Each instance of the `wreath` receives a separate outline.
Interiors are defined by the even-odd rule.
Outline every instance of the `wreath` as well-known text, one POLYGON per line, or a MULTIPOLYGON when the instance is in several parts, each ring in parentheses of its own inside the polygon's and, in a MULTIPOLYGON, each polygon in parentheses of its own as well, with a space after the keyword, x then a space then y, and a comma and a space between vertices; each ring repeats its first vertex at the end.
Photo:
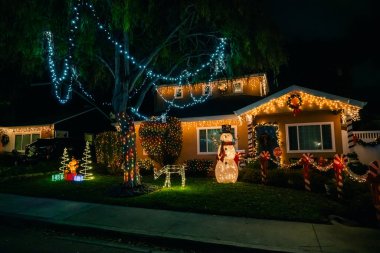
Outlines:
POLYGON ((1 136, 1 142, 3 146, 7 145, 9 142, 9 136, 5 134, 1 136))
POLYGON ((293 110, 293 112, 294 116, 295 116, 302 111, 301 110, 300 108, 302 105, 302 99, 300 95, 298 94, 293 94, 289 96, 287 102, 288 107, 293 110))
POLYGON ((223 92, 227 91, 228 86, 226 82, 221 82, 220 84, 219 82, 217 86, 219 91, 223 92))

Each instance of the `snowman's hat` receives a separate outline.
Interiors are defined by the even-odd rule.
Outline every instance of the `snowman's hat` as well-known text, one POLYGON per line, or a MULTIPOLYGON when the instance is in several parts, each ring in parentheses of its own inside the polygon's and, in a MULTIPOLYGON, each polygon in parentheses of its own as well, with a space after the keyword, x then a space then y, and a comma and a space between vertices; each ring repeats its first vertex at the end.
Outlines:
POLYGON ((222 133, 231 133, 231 125, 222 125, 222 133))

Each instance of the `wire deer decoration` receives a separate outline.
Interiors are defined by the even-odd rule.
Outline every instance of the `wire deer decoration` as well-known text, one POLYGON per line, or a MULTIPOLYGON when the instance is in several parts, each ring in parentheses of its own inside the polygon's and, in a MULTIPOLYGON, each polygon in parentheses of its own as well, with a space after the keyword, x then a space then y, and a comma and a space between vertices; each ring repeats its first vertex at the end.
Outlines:
POLYGON ((162 174, 166 174, 164 186, 162 187, 171 187, 171 182, 170 175, 173 174, 177 174, 181 175, 181 182, 182 187, 185 187, 185 180, 186 182, 185 173, 185 165, 165 165, 164 167, 159 170, 155 171, 154 172, 154 179, 156 179, 162 175, 162 174))

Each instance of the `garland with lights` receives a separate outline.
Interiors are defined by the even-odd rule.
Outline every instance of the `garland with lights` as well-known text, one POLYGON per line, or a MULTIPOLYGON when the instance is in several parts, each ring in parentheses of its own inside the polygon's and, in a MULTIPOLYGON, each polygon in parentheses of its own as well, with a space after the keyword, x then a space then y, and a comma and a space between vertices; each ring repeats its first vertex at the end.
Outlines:
POLYGON ((300 108, 302 105, 302 99, 300 95, 298 94, 291 94, 288 98, 287 103, 288 107, 293 110, 294 117, 295 116, 302 111, 300 108))
POLYGON ((366 142, 361 139, 354 139, 355 143, 356 143, 363 146, 369 146, 373 147, 379 145, 380 145, 380 137, 376 138, 374 141, 368 142, 366 142))

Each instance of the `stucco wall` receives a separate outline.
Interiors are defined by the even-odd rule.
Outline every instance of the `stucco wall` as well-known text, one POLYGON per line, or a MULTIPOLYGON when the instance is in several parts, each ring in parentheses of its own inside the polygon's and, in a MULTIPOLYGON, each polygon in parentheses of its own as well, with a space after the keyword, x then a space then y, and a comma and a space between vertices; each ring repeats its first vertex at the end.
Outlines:
MULTIPOLYGON (((224 124, 229 124, 236 127, 238 140, 237 146, 237 150, 245 150, 247 153, 247 128, 245 123, 240 123, 237 118, 233 120, 200 121, 186 122, 181 122, 183 134, 183 144, 180 157, 178 163, 184 162, 190 159, 203 159, 216 160, 216 154, 198 154, 197 149, 198 145, 197 141, 197 127, 220 127, 224 124)), ((137 155, 138 159, 147 158, 147 156, 143 154, 143 150, 141 144, 138 133, 140 125, 138 122, 135 126, 136 130, 137 140, 137 155)))
POLYGON ((326 122, 333 122, 333 128, 335 144, 335 151, 331 152, 323 152, 315 151, 311 153, 316 157, 322 156, 330 158, 334 156, 335 153, 343 153, 341 129, 340 115, 334 113, 330 111, 303 111, 295 117, 290 113, 272 114, 263 116, 259 116, 255 118, 255 123, 277 123, 279 126, 280 144, 283 154, 281 158, 284 163, 289 162, 291 158, 300 158, 304 152, 291 153, 287 153, 286 140, 287 135, 285 126, 286 124, 299 123, 326 122))

